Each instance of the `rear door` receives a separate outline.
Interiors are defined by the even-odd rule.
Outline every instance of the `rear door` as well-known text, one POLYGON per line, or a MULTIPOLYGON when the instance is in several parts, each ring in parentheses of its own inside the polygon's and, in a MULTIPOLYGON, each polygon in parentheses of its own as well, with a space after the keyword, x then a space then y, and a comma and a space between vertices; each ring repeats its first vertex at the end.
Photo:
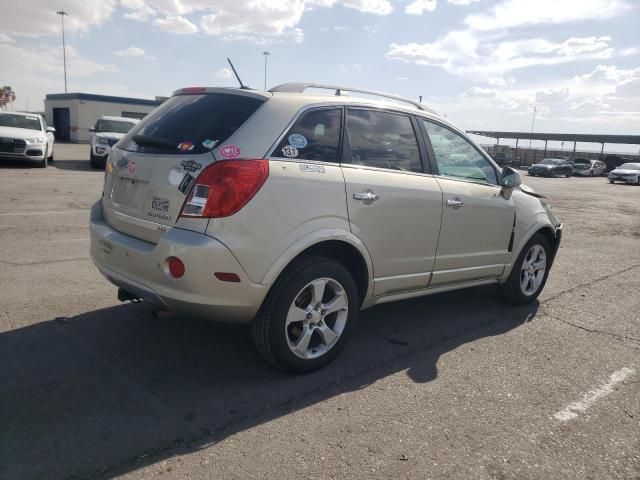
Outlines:
MULTIPOLYGON (((103 207, 105 218, 114 228, 135 237, 154 242, 166 231, 166 227, 176 223, 189 190, 204 167, 215 161, 212 151, 218 147, 240 127, 266 100, 258 94, 242 93, 202 93, 177 95, 169 99, 134 127, 112 150, 106 169, 103 207)), ((186 227, 201 231, 206 229, 207 219, 181 219, 186 227)), ((239 149, 229 149, 228 158, 236 158, 239 153, 239 149)))
POLYGON ((346 111, 346 132, 347 140, 343 151, 342 168, 345 178, 349 219, 352 232, 363 241, 371 255, 374 269, 374 296, 424 288, 428 287, 434 263, 442 212, 442 193, 435 179, 423 169, 422 159, 426 157, 426 152, 416 136, 417 122, 409 115, 387 111, 349 107, 346 111))
POLYGON ((508 200, 502 197, 498 174, 495 165, 462 136, 444 125, 422 119, 421 123, 432 150, 433 167, 440 174, 436 177, 443 193, 443 211, 440 237, 432 282, 433 286, 501 276, 510 257, 511 237, 515 223, 515 207, 513 198, 508 200))

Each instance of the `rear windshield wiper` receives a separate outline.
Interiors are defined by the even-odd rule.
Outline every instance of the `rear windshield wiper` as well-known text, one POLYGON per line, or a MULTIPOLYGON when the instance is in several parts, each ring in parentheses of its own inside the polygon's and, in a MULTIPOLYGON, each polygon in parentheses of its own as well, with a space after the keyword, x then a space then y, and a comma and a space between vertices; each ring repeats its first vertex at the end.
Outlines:
POLYGON ((177 148, 175 142, 168 140, 156 137, 141 135, 133 135, 132 140, 137 144, 143 146, 153 146, 171 149, 177 148))

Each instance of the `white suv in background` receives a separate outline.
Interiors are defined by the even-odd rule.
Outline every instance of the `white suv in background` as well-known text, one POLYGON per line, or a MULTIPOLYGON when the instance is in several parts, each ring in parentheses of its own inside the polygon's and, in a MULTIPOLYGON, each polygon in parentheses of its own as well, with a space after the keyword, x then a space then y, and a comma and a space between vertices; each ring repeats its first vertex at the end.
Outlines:
POLYGON ((562 226, 545 200, 520 183, 520 174, 511 168, 501 170, 481 148, 445 119, 417 102, 375 92, 318 84, 284 84, 269 91, 223 88, 187 88, 180 90, 140 122, 112 150, 107 163, 103 195, 91 210, 91 257, 106 279, 120 287, 119 299, 143 299, 159 307, 215 320, 250 324, 254 344, 266 360, 288 371, 307 372, 324 366, 337 355, 354 330, 359 310, 378 304, 475 286, 495 284, 510 303, 531 303, 542 291, 561 239, 562 226), (381 101, 339 95, 344 90, 380 96, 381 101), (310 87, 336 90, 336 94, 322 95, 303 93, 310 87))
POLYGON ((106 161, 112 147, 140 120, 131 118, 112 116, 102 116, 90 130, 90 142, 91 146, 90 155, 90 163, 91 167, 96 169, 105 167, 106 161))
POLYGON ((55 128, 47 126, 46 122, 41 115, 23 112, 0 112, 0 158, 24 159, 37 161, 40 167, 46 168, 49 162, 54 160, 54 136, 55 128))

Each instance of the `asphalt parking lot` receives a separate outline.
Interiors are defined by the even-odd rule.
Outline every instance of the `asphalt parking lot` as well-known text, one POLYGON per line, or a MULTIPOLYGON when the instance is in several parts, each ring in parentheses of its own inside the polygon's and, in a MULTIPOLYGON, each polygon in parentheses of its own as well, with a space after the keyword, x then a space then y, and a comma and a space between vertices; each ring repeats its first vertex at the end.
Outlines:
POLYGON ((155 318, 147 304, 119 304, 115 290, 93 267, 88 254, 88 208, 101 194, 103 173, 89 169, 87 145, 57 145, 55 163, 45 170, 5 161, 0 170, 0 479, 112 477, 143 478, 267 478, 271 479, 384 478, 573 479, 640 478, 640 186, 609 185, 604 178, 543 179, 524 176, 523 181, 548 197, 565 226, 564 239, 544 293, 534 305, 516 308, 502 304, 487 287, 380 306, 363 313, 353 342, 330 367, 308 376, 290 376, 271 369, 255 353, 244 329, 171 315, 155 318))

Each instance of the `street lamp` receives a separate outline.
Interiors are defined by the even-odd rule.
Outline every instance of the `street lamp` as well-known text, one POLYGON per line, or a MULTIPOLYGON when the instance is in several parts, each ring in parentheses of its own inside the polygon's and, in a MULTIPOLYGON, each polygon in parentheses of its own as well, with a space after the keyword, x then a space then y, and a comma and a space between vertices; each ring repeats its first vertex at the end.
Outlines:
POLYGON ((64 20, 64 16, 69 14, 63 10, 61 10, 56 12, 57 14, 61 16, 62 30, 62 35, 63 55, 64 73, 64 77, 65 93, 67 93, 67 82, 66 59, 66 50, 65 43, 64 20))
POLYGON ((529 141, 529 151, 531 148, 531 137, 533 133, 535 119, 536 113, 536 107, 534 104, 533 111, 533 115, 531 127, 531 133, 529 141))
POLYGON ((268 89, 267 88, 267 59, 269 54, 270 56, 270 52, 266 51, 263 52, 264 58, 264 90, 268 89))

